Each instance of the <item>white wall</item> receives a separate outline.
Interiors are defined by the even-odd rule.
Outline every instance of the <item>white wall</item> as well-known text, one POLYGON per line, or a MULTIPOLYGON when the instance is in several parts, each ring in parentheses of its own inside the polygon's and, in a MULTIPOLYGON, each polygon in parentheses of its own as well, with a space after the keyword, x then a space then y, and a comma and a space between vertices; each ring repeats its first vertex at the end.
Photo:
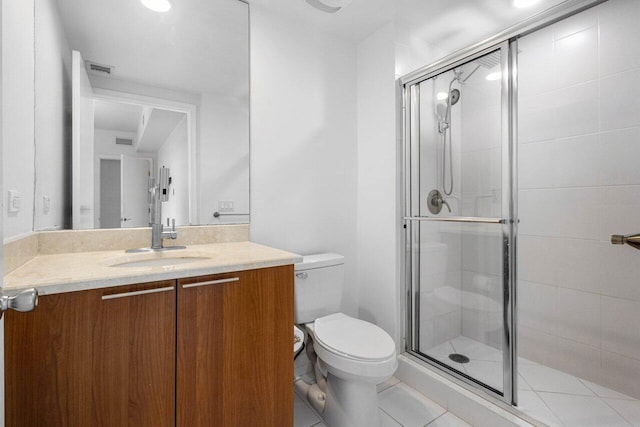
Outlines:
POLYGON ((169 200, 163 203, 162 210, 163 218, 170 218, 175 219, 177 225, 185 225, 189 224, 189 184, 188 179, 189 175, 188 164, 187 140, 188 136, 187 119, 185 114, 185 118, 181 121, 167 138, 158 150, 157 155, 157 167, 164 166, 170 168, 170 172, 172 179, 169 200))
POLYGON ((213 217, 213 213, 219 210, 219 201, 232 201, 234 205, 233 212, 240 214, 249 214, 249 114, 246 97, 233 97, 203 92, 200 109, 200 140, 198 148, 199 202, 199 222, 203 224, 239 222, 246 223, 249 219, 248 215, 213 217))
POLYGON ((35 0, 35 24, 37 28, 35 35, 35 90, 38 95, 35 105, 35 139, 36 143, 35 160, 35 193, 34 230, 62 228, 70 226, 68 222, 71 206, 70 182, 71 160, 71 54, 55 1, 49 0, 35 0), (50 198, 50 208, 48 214, 43 211, 43 195, 50 198))
POLYGON ((356 89, 356 50, 353 44, 303 24, 281 18, 252 5, 251 25, 251 240, 301 254, 333 251, 346 256, 346 287, 342 309, 347 313, 357 314, 358 289, 356 283, 357 260, 356 237, 357 168, 356 89))
POLYGON ((2 112, 3 154, 3 190, 0 196, 4 201, 8 200, 8 190, 15 190, 21 192, 22 204, 21 212, 9 214, 5 208, 3 212, 4 224, 4 239, 31 232, 33 227, 34 169, 34 40, 33 30, 34 26, 34 5, 32 0, 2 2, 3 11, 2 16, 2 61, 4 65, 2 79, 4 108, 2 112))
POLYGON ((388 23, 357 46, 357 116, 358 134, 357 167, 358 171, 357 190, 357 238, 359 301, 358 317, 379 325, 399 342, 400 329, 399 312, 399 283, 398 240, 400 231, 398 189, 398 144, 395 125, 396 118, 394 62, 394 26, 388 23))

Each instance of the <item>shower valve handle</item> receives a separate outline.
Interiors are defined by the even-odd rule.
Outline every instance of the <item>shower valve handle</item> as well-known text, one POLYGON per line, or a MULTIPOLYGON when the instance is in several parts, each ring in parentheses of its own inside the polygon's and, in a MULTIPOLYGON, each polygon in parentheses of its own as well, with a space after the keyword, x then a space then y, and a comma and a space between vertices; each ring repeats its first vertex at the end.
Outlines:
POLYGON ((442 209, 443 205, 447 207, 449 213, 451 213, 451 209, 448 203, 443 197, 439 190, 433 189, 429 194, 427 200, 427 206, 430 212, 435 215, 439 214, 442 209))

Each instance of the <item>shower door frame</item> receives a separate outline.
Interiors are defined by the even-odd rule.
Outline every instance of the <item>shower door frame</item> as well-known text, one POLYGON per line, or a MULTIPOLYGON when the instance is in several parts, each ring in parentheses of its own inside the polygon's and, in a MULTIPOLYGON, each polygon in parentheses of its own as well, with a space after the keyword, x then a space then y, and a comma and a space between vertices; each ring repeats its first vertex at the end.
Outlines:
MULTIPOLYGON (((432 64, 418 69, 399 78, 397 82, 401 99, 402 141, 402 204, 403 214, 402 223, 405 233, 401 234, 403 250, 401 255, 404 265, 402 276, 406 298, 404 302, 405 322, 403 331, 405 352, 411 357, 435 367, 469 385, 471 390, 483 390, 489 395, 510 405, 517 405, 517 293, 516 249, 517 237, 517 145, 517 39, 609 0, 567 0, 562 3, 531 17, 488 38, 439 60, 432 64), (416 179, 417 171, 415 161, 416 155, 411 139, 416 130, 412 126, 411 108, 414 101, 413 92, 407 88, 492 51, 501 48, 502 76, 502 153, 503 171, 508 177, 503 176, 502 200, 503 230, 504 302, 503 322, 505 338, 503 352, 504 372, 502 393, 466 375, 460 375, 456 371, 419 354, 413 351, 416 331, 413 323, 418 305, 416 299, 419 295, 419 281, 416 295, 412 286, 419 273, 413 244, 420 229, 413 224, 426 219, 412 216, 416 207, 413 198, 411 182, 416 179), (508 178, 508 186, 503 186, 508 178)), ((492 220, 487 218, 474 218, 478 220, 492 220)), ((458 217, 459 221, 465 221, 465 217, 458 217)))
POLYGON ((515 95, 517 56, 510 53, 517 52, 517 40, 485 46, 470 54, 457 57, 429 68, 422 73, 401 83, 404 126, 403 139, 404 205, 403 219, 405 230, 405 282, 407 286, 407 305, 406 352, 411 355, 475 387, 479 386, 489 394, 514 406, 517 401, 517 359, 515 326, 516 322, 515 297, 515 239, 517 223, 515 193, 515 158, 517 145, 515 128, 516 108, 515 95), (503 387, 501 391, 417 351, 418 331, 414 326, 419 318, 419 303, 420 291, 418 254, 415 243, 420 241, 419 224, 423 221, 430 221, 487 224, 501 224, 503 247, 503 335, 503 387), (420 83, 495 51, 500 51, 501 87, 501 129, 500 136, 502 152, 502 203, 501 218, 420 216, 419 172, 420 168, 419 144, 420 83))

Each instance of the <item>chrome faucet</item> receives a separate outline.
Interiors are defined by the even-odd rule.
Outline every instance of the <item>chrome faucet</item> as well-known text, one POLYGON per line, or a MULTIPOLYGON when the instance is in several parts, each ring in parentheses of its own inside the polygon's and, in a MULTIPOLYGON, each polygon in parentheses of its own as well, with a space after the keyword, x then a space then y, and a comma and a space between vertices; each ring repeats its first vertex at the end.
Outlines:
MULTIPOLYGON (((184 249, 186 246, 170 246, 166 247, 162 244, 164 239, 176 239, 178 235, 175 225, 175 218, 171 220, 171 229, 166 231, 162 222, 162 203, 169 200, 169 188, 171 181, 169 169, 163 166, 159 170, 157 184, 154 178, 150 178, 149 193, 149 198, 151 215, 150 222, 152 235, 151 236, 151 250, 155 251, 179 249, 184 249)), ((169 228, 169 218, 167 218, 167 228, 169 228)))

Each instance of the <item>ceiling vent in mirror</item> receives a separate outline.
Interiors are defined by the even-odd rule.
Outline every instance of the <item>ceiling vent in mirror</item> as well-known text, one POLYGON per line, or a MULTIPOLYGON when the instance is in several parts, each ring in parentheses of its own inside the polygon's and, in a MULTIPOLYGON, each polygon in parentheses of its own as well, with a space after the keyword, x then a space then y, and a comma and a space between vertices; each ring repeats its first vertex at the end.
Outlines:
POLYGON ((328 13, 335 13, 341 10, 350 4, 352 0, 305 0, 308 4, 321 11, 328 13))
POLYGON ((89 61, 85 61, 85 65, 88 73, 99 75, 109 75, 113 74, 115 67, 110 65, 100 64, 93 62, 89 61))
POLYGON ((116 138, 116 144, 121 145, 125 145, 132 146, 133 144, 133 139, 123 138, 116 138))

